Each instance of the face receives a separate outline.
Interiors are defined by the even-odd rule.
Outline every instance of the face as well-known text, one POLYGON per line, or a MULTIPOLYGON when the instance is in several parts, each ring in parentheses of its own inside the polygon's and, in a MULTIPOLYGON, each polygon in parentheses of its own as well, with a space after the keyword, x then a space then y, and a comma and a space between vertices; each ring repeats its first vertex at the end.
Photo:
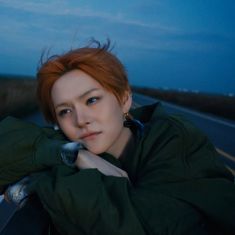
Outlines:
POLYGON ((123 127, 123 114, 129 111, 131 104, 131 96, 127 93, 123 100, 124 101, 120 104, 115 96, 110 92, 106 90, 95 80, 92 77, 80 70, 73 70, 60 77, 55 83, 52 88, 51 94, 58 124, 63 132, 70 140, 82 143, 87 149, 95 154, 99 154, 104 152, 108 152, 116 157, 119 157, 131 135, 130 129, 123 127))

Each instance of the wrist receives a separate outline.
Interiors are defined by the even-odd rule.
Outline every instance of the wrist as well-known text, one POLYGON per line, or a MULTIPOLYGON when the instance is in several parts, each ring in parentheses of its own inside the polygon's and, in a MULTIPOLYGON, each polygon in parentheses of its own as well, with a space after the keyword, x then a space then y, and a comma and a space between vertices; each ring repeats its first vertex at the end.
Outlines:
POLYGON ((77 159, 79 152, 83 150, 81 149, 84 149, 83 145, 77 142, 71 142, 69 143, 63 144, 61 147, 60 153, 62 161, 64 164, 70 167, 76 167, 76 165, 75 163, 77 159))

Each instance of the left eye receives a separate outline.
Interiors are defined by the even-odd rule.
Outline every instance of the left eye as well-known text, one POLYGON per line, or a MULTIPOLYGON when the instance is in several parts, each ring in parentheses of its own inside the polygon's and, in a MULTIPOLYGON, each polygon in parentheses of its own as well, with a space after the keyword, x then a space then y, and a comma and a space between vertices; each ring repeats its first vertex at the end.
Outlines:
POLYGON ((99 99, 99 97, 92 97, 87 100, 87 105, 93 104, 97 102, 99 99))
POLYGON ((65 116, 70 114, 72 111, 69 109, 64 109, 60 111, 59 110, 58 116, 62 117, 66 117, 65 116))

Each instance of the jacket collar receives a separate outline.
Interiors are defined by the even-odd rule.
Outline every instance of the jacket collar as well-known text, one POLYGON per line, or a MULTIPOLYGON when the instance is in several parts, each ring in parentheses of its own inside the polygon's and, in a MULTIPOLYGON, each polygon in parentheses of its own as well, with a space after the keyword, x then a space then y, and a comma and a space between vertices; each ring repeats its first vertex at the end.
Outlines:
POLYGON ((156 102, 156 103, 150 105, 142 106, 138 108, 130 110, 131 116, 132 114, 134 118, 141 121, 141 122, 145 124, 150 122, 154 121, 160 117, 166 116, 166 113, 163 108, 161 103, 160 102, 156 102))

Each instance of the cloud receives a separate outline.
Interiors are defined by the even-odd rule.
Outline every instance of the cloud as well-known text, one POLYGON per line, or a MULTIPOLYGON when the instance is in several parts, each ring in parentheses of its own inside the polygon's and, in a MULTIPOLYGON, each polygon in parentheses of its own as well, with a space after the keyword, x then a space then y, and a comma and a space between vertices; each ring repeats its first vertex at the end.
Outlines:
MULTIPOLYGON (((123 49, 132 48, 136 50, 145 50, 154 52, 159 51, 169 51, 176 52, 193 51, 197 52, 218 50, 224 50, 227 45, 231 45, 231 42, 225 37, 217 34, 213 34, 196 30, 190 32, 176 27, 173 25, 165 25, 156 20, 148 23, 143 16, 141 18, 137 16, 128 15, 128 11, 135 6, 140 10, 142 6, 149 7, 150 2, 143 3, 139 1, 127 4, 125 9, 121 12, 115 11, 99 10, 87 5, 82 6, 78 6, 78 1, 64 1, 52 0, 48 2, 44 1, 35 2, 27 0, 23 1, 11 0, 6 1, 0 0, 2 7, 8 8, 5 20, 8 24, 1 24, 0 29, 3 34, 2 38, 5 38, 5 43, 8 39, 13 44, 20 45, 33 48, 35 46, 41 47, 47 45, 55 44, 64 45, 71 45, 74 35, 80 39, 88 38, 93 36, 99 39, 104 37, 109 36, 117 42, 119 48, 125 48, 123 49), (20 20, 13 14, 22 15, 20 20)), ((160 6, 161 0, 156 3, 160 6)))
POLYGON ((89 18, 99 18, 99 19, 117 23, 124 24, 132 26, 144 27, 152 29, 156 29, 166 31, 176 30, 170 26, 170 28, 166 26, 155 23, 148 23, 138 19, 132 19, 127 17, 127 16, 120 12, 111 13, 97 10, 87 6, 79 7, 74 3, 72 4, 65 1, 60 1, 56 0, 36 2, 28 1, 7 0, 9 1, 0 0, 2 7, 6 7, 20 11, 36 14, 40 14, 50 16, 59 16, 57 17, 65 16, 69 16, 89 18))
MULTIPOLYGON (((124 45, 129 39, 130 43, 129 46, 135 45, 132 39, 135 34, 137 39, 142 37, 141 32, 147 32, 147 35, 175 33, 176 29, 164 26, 157 23, 148 23, 138 17, 128 18, 127 14, 118 12, 111 13, 108 11, 99 10, 86 6, 80 7, 72 1, 68 4, 68 1, 62 1, 52 0, 48 2, 44 1, 33 2, 28 0, 23 1, 11 0, 6 1, 0 0, 1 7, 1 11, 6 13, 0 16, 5 24, 0 25, 0 29, 3 34, 3 38, 9 38, 12 43, 27 45, 30 41, 34 41, 34 45, 40 45, 40 41, 46 44, 51 41, 55 42, 55 38, 61 41, 69 41, 64 39, 77 33, 80 38, 94 36, 99 38, 102 35, 113 37, 124 45)), ((141 46, 144 47, 145 43, 141 46)))

